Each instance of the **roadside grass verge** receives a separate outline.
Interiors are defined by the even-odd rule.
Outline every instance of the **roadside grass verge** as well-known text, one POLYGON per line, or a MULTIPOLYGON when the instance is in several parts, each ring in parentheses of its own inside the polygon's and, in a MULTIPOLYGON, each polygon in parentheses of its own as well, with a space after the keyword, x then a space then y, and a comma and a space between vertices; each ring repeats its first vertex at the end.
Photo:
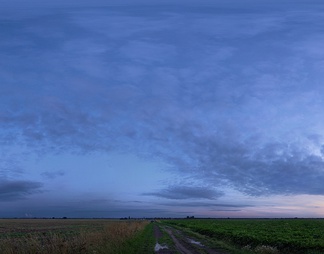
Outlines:
POLYGON ((132 254, 144 254, 142 253, 148 254, 155 253, 154 250, 155 240, 153 230, 153 225, 152 223, 148 223, 143 230, 139 232, 131 238, 127 239, 121 246, 121 244, 115 248, 113 253, 119 254, 123 254, 127 253, 132 254))

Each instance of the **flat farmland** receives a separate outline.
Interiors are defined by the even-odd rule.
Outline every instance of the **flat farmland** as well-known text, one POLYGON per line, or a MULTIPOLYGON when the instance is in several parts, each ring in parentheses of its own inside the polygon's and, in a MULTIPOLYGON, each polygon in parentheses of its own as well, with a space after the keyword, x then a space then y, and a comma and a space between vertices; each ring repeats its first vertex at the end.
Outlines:
POLYGON ((286 253, 306 254, 324 253, 324 219, 185 219, 181 220, 172 220, 166 221, 163 223, 188 233, 203 235, 207 239, 214 239, 236 247, 234 248, 242 251, 228 251, 231 253, 286 253))
POLYGON ((212 254, 251 254, 255 253, 264 254, 319 254, 324 253, 324 219, 186 219, 158 220, 153 223, 143 220, 125 220, 87 219, 2 219, 0 223, 0 254, 44 254, 94 253, 117 254, 144 254, 157 253, 172 254, 176 253, 197 254, 207 253, 212 254))
POLYGON ((78 234, 82 230, 89 231, 95 231, 100 230, 106 225, 117 221, 109 220, 94 220, 72 219, 0 219, 0 238, 7 237, 23 237, 29 234, 45 234, 50 233, 73 234, 78 234))
POLYGON ((0 254, 11 254, 15 253, 19 254, 32 253, 123 253, 137 253, 137 250, 149 253, 144 248, 153 249, 154 242, 149 246, 141 243, 146 242, 150 243, 150 240, 145 238, 152 238, 148 221, 127 220, 127 221, 95 219, 0 219, 0 254))

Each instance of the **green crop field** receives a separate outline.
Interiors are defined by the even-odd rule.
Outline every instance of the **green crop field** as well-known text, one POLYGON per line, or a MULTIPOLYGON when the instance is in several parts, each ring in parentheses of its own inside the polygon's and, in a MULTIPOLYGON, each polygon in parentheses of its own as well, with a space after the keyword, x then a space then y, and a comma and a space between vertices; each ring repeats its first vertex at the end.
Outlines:
POLYGON ((268 248, 269 252, 259 252, 263 253, 324 253, 324 219, 203 219, 205 220, 195 219, 191 220, 171 220, 164 222, 170 225, 190 230, 209 237, 232 243, 234 245, 238 246, 242 249, 254 251, 268 248))

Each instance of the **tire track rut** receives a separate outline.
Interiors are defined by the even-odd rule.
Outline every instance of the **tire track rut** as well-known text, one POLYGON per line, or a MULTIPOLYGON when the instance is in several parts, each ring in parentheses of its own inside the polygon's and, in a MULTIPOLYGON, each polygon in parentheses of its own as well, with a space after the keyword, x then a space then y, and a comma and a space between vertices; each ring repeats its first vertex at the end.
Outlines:
POLYGON ((154 235, 156 240, 155 253, 162 254, 171 254, 175 253, 188 254, 226 254, 217 250, 214 250, 204 245, 198 241, 187 236, 181 231, 177 229, 171 227, 154 224, 154 235), (158 240, 162 238, 163 234, 162 230, 168 234, 172 240, 174 244, 174 248, 172 249, 168 246, 162 244, 158 240))

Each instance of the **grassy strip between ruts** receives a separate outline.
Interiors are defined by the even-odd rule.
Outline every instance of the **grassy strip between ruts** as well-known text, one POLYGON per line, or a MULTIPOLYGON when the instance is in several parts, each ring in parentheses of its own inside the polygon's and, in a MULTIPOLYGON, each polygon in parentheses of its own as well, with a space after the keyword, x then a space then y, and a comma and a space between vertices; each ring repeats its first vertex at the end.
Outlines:
POLYGON ((176 252, 175 244, 173 240, 172 241, 171 237, 166 231, 165 227, 164 227, 160 225, 159 226, 162 232, 162 236, 159 240, 159 243, 162 245, 166 245, 168 248, 169 249, 173 251, 174 252, 176 252))
POLYGON ((18 234, 12 234, 11 228, 6 228, 9 223, 12 227, 12 221, 1 220, 0 226, 2 230, 0 238, 0 254, 37 254, 44 253, 51 254, 98 253, 152 253, 154 246, 154 240, 151 225, 146 221, 124 221, 92 220, 79 220, 53 221, 31 220, 26 222, 28 226, 24 225, 24 221, 13 221, 16 225, 15 232, 18 234), (61 227, 60 231, 52 230, 53 227, 61 227), (76 226, 71 230, 71 225, 76 226), (67 230, 63 230, 64 226, 67 230))
POLYGON ((155 241, 153 231, 153 224, 149 222, 141 232, 139 232, 133 237, 124 242, 123 245, 119 245, 119 247, 115 249, 113 253, 116 254, 147 254, 154 253, 154 249, 155 241))
POLYGON ((223 241, 238 247, 246 253, 304 253, 302 254, 310 253, 314 254, 320 253, 324 253, 324 220, 314 219, 257 219, 245 220, 233 219, 227 220, 217 219, 199 220, 174 220, 165 222, 165 223, 195 232, 204 235, 210 239, 215 239, 223 241))

